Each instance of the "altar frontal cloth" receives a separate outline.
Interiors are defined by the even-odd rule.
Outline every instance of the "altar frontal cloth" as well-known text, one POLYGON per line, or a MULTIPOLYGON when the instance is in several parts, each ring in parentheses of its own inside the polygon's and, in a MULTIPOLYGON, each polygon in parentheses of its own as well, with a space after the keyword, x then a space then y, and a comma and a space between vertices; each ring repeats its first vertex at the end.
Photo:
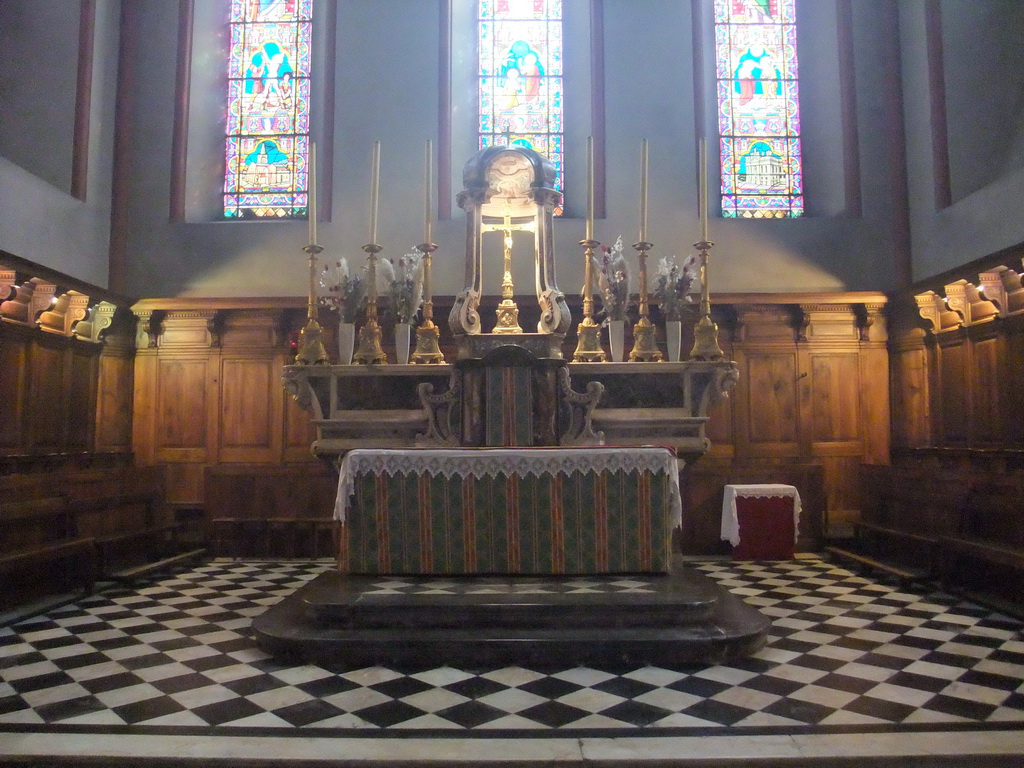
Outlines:
POLYGON ((352 450, 342 461, 335 515, 343 523, 339 564, 343 571, 365 574, 571 574, 668 572, 672 529, 681 522, 681 504, 676 457, 668 448, 599 448, 352 450))

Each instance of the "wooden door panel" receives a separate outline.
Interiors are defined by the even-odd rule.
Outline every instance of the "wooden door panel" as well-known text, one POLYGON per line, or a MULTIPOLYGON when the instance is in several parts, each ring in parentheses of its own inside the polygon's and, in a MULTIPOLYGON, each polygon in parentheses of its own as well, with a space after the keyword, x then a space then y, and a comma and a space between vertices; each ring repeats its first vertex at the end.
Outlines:
POLYGON ((747 430, 746 441, 751 444, 794 443, 798 441, 799 435, 796 388, 797 374, 794 354, 751 354, 746 357, 747 401, 744 405, 747 410, 747 430))
POLYGON ((13 452, 23 452, 24 446, 23 424, 26 395, 26 372, 27 344, 21 336, 13 338, 0 337, 0 391, 4 395, 0 399, 0 450, 7 450, 13 452))
POLYGON ((860 388, 859 383, 859 359, 856 353, 837 353, 833 354, 812 354, 810 363, 811 389, 811 439, 816 442, 859 440, 859 427, 860 388))
POLYGON ((966 443, 969 438, 969 426, 971 416, 967 372, 968 356, 966 347, 962 342, 941 347, 938 358, 940 385, 942 435, 947 443, 966 443))
POLYGON ((65 384, 65 350, 34 342, 31 348, 29 367, 30 373, 28 426, 29 432, 28 441, 33 451, 51 451, 58 452, 64 449, 66 440, 67 410, 68 399, 65 384))
POLYGON ((157 444, 160 449, 205 449, 207 445, 206 439, 207 407, 207 364, 205 359, 171 359, 158 360, 158 387, 159 395, 157 433, 157 444))

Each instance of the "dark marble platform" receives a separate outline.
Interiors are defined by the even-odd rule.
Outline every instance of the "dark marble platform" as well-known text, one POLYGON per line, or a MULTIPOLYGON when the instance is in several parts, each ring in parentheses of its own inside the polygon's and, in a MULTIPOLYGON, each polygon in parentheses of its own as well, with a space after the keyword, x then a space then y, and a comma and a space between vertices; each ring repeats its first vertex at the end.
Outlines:
POLYGON ((252 621, 258 645, 273 654, 326 666, 348 668, 380 664, 408 668, 433 668, 442 663, 465 668, 507 665, 613 667, 643 664, 671 665, 724 662, 753 654, 765 644, 769 619, 704 576, 680 565, 667 575, 617 575, 546 577, 383 577, 324 573, 252 621))

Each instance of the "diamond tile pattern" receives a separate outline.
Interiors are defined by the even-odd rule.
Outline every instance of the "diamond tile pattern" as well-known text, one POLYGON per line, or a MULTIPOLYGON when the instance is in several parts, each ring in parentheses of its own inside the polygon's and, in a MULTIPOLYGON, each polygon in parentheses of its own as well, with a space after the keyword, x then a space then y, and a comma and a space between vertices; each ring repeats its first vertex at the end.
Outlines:
MULTIPOLYGON (((939 592, 920 592, 865 578, 820 560, 803 558, 788 562, 708 562, 694 566, 773 618, 768 647, 751 659, 713 667, 644 667, 621 673, 581 667, 551 673, 516 667, 477 671, 441 667, 409 674, 382 667, 332 670, 275 660, 257 648, 248 634, 250 619, 330 566, 327 561, 279 563, 216 561, 134 589, 115 588, 0 631, 0 726, 66 724, 98 728, 121 725, 195 728, 204 723, 214 732, 223 728, 412 729, 449 732, 453 729, 560 730, 668 733, 667 729, 824 726, 966 722, 1024 722, 1024 625, 939 592)), ((382 580, 383 590, 402 590, 401 580, 382 580)))

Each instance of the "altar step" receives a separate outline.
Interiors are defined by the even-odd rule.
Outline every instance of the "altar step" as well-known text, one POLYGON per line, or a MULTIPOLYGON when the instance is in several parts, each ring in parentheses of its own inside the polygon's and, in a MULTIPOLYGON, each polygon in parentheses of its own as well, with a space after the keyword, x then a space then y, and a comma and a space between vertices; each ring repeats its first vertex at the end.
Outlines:
POLYGON ((682 567, 668 575, 541 577, 392 577, 343 575, 335 571, 323 574, 252 622, 258 644, 268 652, 331 667, 354 668, 379 664, 405 668, 429 668, 447 664, 467 669, 513 665, 540 667, 585 665, 600 667, 717 663, 747 656, 763 647, 770 622, 766 617, 700 574, 682 567))

